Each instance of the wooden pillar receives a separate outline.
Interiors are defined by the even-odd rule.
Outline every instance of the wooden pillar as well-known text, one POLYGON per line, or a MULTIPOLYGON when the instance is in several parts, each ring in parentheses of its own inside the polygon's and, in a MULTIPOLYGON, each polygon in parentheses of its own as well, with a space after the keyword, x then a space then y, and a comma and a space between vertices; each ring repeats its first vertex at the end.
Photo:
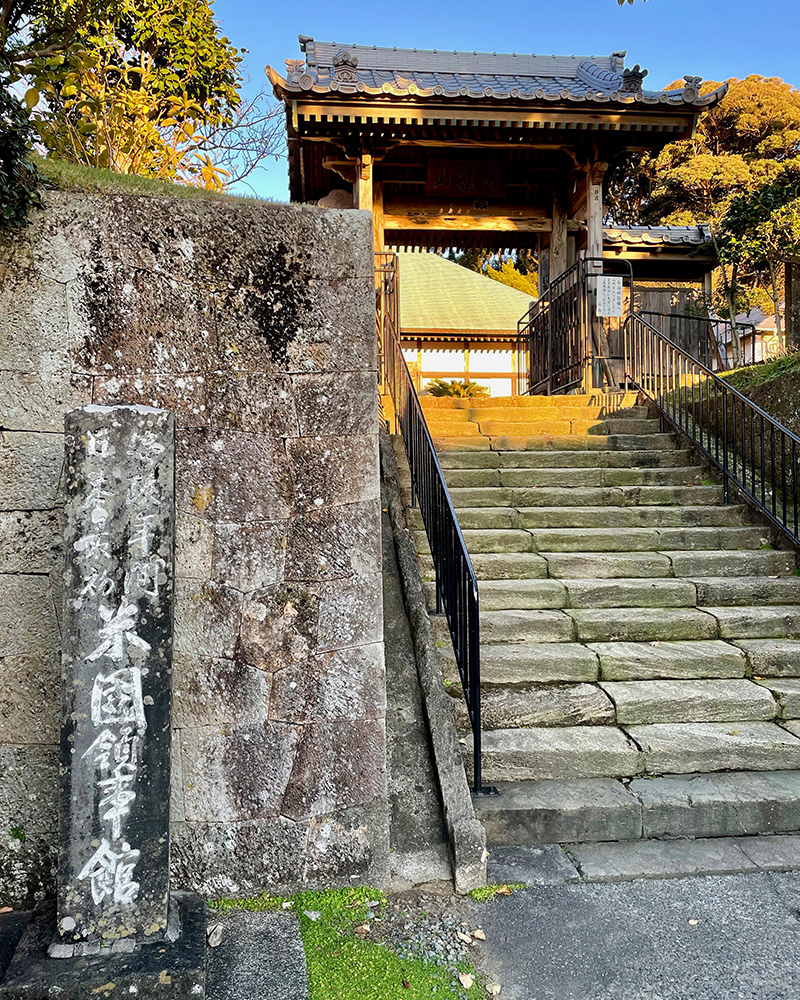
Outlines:
POLYGON ((567 268, 567 258, 568 254, 567 241, 567 212, 561 200, 556 195, 552 203, 552 229, 550 241, 549 262, 549 280, 556 280, 567 268))
MULTIPOLYGON (((609 164, 602 162, 595 162, 588 165, 586 176, 587 246, 586 254, 590 261, 587 266, 587 273, 601 275, 603 271, 602 257, 603 253, 603 205, 602 188, 603 176, 609 164)), ((618 377, 611 362, 606 360, 610 354, 610 347, 602 319, 597 317, 594 304, 591 308, 591 339, 594 354, 603 358, 602 365, 606 381, 609 387, 615 386, 618 377)), ((590 372, 586 370, 584 384, 588 387, 590 372)))
POLYGON ((373 229, 374 241, 374 249, 376 253, 384 250, 384 216, 383 181, 373 181, 372 200, 373 229))
POLYGON ((516 349, 512 349, 511 354, 511 368, 512 372, 511 385, 511 395, 515 397, 518 393, 518 358, 516 349))
POLYGON ((354 207, 372 212, 373 208, 373 162, 371 154, 363 153, 358 160, 356 170, 356 181, 354 187, 354 207))
POLYGON ((550 280, 550 252, 549 245, 546 245, 543 236, 540 235, 538 242, 538 297, 540 298, 546 293, 550 280))
MULTIPOLYGON (((603 201, 602 190, 603 176, 609 164, 602 162, 597 162, 589 165, 586 176, 587 192, 587 258, 600 258, 603 254, 603 201)), ((590 266, 590 272, 602 273, 602 265, 598 263, 590 266)))

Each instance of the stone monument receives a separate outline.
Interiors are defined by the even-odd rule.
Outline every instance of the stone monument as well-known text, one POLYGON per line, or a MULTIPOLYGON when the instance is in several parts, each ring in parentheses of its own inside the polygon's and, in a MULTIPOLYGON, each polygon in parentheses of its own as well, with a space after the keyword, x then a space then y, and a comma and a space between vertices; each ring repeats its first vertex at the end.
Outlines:
POLYGON ((54 995, 69 998, 125 995, 202 998, 205 984, 205 910, 201 898, 169 891, 170 720, 173 616, 174 481, 174 422, 169 411, 137 406, 89 406, 67 413, 65 425, 65 476, 66 510, 62 656, 61 811, 57 903, 40 906, 21 940, 0 991, 1 1000, 54 995))

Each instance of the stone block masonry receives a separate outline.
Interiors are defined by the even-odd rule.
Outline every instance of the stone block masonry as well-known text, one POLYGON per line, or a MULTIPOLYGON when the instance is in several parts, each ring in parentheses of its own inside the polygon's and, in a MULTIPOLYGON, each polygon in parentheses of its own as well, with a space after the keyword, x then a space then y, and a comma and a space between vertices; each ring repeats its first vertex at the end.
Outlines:
POLYGON ((312 885, 382 881, 387 852, 376 363, 370 217, 365 213, 288 206, 54 194, 26 232, 0 238, 0 801, 0 899, 19 906, 53 893, 58 769, 57 731, 61 614, 63 413, 79 405, 140 404, 174 412, 176 514, 171 859, 175 887, 233 896, 312 885))

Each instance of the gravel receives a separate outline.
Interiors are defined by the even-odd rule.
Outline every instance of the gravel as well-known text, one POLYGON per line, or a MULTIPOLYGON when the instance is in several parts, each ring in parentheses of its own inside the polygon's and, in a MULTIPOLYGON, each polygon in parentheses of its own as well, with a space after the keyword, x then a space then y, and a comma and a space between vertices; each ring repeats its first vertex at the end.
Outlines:
POLYGON ((402 958, 432 962, 444 968, 453 976, 453 989, 452 996, 468 1000, 468 995, 456 977, 466 963, 476 964, 477 950, 483 943, 473 938, 472 933, 478 926, 469 924, 465 903, 452 896, 441 896, 428 893, 411 892, 390 898, 388 904, 372 926, 371 938, 384 944, 402 958))

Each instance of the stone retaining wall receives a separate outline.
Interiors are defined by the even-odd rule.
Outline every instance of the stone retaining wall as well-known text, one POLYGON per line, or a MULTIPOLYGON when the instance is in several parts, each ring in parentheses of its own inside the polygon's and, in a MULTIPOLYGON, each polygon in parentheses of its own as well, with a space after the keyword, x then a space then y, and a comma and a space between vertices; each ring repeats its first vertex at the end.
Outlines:
POLYGON ((212 894, 242 894, 324 883, 382 882, 387 852, 377 396, 370 215, 293 206, 52 193, 28 231, 0 240, 0 903, 18 905, 52 893, 56 828, 61 540, 59 482, 63 462, 63 412, 84 403, 138 403, 169 408, 176 414, 176 613, 173 722, 172 863, 176 885, 212 894))

